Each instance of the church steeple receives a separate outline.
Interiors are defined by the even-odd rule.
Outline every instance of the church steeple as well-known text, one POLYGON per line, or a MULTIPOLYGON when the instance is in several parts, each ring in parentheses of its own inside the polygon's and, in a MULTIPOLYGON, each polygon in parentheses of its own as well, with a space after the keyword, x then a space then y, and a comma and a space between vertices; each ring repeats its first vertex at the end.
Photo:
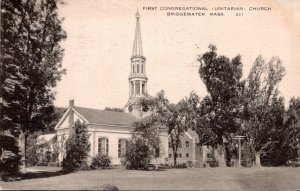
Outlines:
POLYGON ((135 109, 139 110, 137 104, 136 104, 141 97, 145 97, 147 94, 147 83, 148 79, 146 75, 146 58, 143 54, 142 43, 141 33, 140 22, 140 16, 138 12, 137 12, 135 16, 136 16, 136 24, 134 40, 132 52, 130 69, 129 82, 129 98, 128 102, 124 108, 128 111, 130 112, 135 109))
POLYGON ((142 43, 141 35, 140 24, 139 20, 140 16, 137 10, 136 17, 136 26, 134 40, 133 48, 132 53, 132 57, 139 56, 143 56, 142 43))

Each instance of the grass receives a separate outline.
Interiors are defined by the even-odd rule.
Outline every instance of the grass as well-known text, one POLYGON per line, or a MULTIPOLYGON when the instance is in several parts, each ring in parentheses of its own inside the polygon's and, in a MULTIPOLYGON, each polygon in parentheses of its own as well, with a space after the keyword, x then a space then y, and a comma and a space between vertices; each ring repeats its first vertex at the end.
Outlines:
POLYGON ((38 189, 52 189, 85 190, 83 189, 96 190, 103 189, 106 184, 115 185, 121 190, 172 190, 295 190, 300 189, 300 168, 281 167, 259 168, 204 168, 182 169, 171 169, 160 171, 140 171, 120 169, 114 169, 87 171, 83 171, 64 175, 56 170, 58 169, 48 167, 43 169, 31 169, 23 180, 15 182, 0 182, 2 189, 23 189, 27 190, 38 189))

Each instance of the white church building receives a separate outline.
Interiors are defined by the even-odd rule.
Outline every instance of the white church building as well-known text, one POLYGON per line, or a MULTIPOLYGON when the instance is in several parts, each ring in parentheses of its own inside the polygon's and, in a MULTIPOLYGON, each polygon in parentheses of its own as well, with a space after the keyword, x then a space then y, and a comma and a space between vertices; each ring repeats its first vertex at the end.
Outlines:
MULTIPOLYGON (((131 132, 134 130, 133 123, 138 121, 148 114, 142 112, 137 103, 140 98, 144 97, 148 94, 147 89, 147 85, 148 79, 146 75, 146 58, 143 54, 140 24, 140 16, 137 12, 136 17, 136 24, 132 55, 130 60, 129 89, 129 98, 124 107, 124 112, 111 111, 87 108, 76 106, 74 100, 70 100, 68 108, 58 123, 55 128, 59 142, 64 142, 68 137, 76 121, 78 120, 87 126, 91 148, 89 155, 89 160, 99 154, 107 154, 111 159, 112 166, 121 164, 121 159, 126 150, 126 140, 131 139, 131 132)), ((198 137, 196 133, 191 131, 187 131, 182 136, 183 143, 178 150, 178 161, 181 163, 185 163, 190 161, 194 164, 198 164, 202 165, 202 161, 206 161, 209 156, 208 147, 199 145, 198 137)), ((170 145, 170 141, 168 135, 168 129, 164 127, 160 127, 160 156, 158 160, 159 164, 172 164, 173 158, 173 153, 170 145)), ((62 162, 65 155, 63 148, 62 151, 59 155, 59 162, 62 162)))
MULTIPOLYGON (((130 139, 133 128, 133 123, 142 119, 142 113, 136 103, 142 97, 147 96, 147 83, 148 79, 146 75, 146 59, 143 55, 141 35, 139 18, 141 18, 137 12, 136 17, 136 25, 134 41, 130 67, 132 68, 129 77, 129 98, 128 102, 124 107, 124 112, 111 111, 94 109, 76 106, 73 99, 70 102, 68 108, 56 126, 55 129, 57 133, 59 142, 67 139, 72 128, 76 121, 78 120, 87 126, 91 148, 89 156, 94 157, 98 154, 107 154, 111 159, 112 165, 119 165, 122 156, 124 155, 126 147, 126 139, 130 139)), ((160 157, 159 159, 160 163, 164 163, 168 157, 168 138, 167 129, 161 127, 160 132, 160 157)), ((63 161, 64 153, 63 151, 59 157, 59 162, 63 161)))

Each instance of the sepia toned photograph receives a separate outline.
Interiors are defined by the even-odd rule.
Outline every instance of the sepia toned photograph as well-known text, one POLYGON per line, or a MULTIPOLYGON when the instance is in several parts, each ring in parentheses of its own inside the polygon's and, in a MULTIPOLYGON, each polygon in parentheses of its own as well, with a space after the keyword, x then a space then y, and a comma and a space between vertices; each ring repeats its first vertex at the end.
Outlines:
POLYGON ((107 190, 111 191, 126 190, 300 190, 300 0, 144 0, 0 0, 0 163, 0 190, 107 190))

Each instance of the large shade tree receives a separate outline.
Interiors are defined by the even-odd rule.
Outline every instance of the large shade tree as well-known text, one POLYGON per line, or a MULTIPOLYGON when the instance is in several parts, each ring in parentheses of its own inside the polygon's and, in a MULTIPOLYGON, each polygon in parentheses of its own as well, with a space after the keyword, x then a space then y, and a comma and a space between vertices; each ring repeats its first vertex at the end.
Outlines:
POLYGON ((259 166, 261 165, 260 159, 260 155, 263 148, 272 138, 272 132, 281 129, 283 121, 283 114, 284 110, 283 103, 283 99, 279 97, 278 86, 285 74, 285 68, 283 67, 280 59, 274 56, 268 63, 264 60, 262 56, 258 56, 253 65, 248 76, 245 90, 244 99, 244 105, 245 103, 244 112, 245 126, 247 134, 254 139, 255 157, 256 165, 259 166), (280 112, 275 113, 275 110, 280 112))
POLYGON ((23 138, 21 142, 26 143, 26 139, 29 134, 47 126, 50 117, 54 111, 53 102, 55 94, 52 89, 56 86, 57 82, 61 79, 61 75, 65 72, 61 64, 63 55, 63 51, 60 42, 66 38, 66 34, 62 27, 62 20, 58 15, 58 4, 63 1, 41 0, 2 0, 1 3, 2 22, 1 27, 1 99, 3 103, 1 106, 2 117, 1 124, 4 129, 8 131, 16 137, 21 133, 23 138))
POLYGON ((200 140, 205 137, 206 143, 213 146, 218 145, 219 161, 219 166, 225 166, 225 162, 223 140, 228 140, 231 138, 230 134, 235 133, 240 126, 237 122, 236 118, 240 117, 241 104, 244 87, 244 83, 241 79, 242 75, 242 67, 241 56, 237 56, 230 60, 227 56, 217 56, 216 46, 210 44, 209 48, 210 50, 199 57, 200 67, 199 72, 200 76, 206 87, 208 94, 202 102, 202 105, 207 105, 202 110, 202 120, 199 124, 197 132, 198 132, 200 140))

